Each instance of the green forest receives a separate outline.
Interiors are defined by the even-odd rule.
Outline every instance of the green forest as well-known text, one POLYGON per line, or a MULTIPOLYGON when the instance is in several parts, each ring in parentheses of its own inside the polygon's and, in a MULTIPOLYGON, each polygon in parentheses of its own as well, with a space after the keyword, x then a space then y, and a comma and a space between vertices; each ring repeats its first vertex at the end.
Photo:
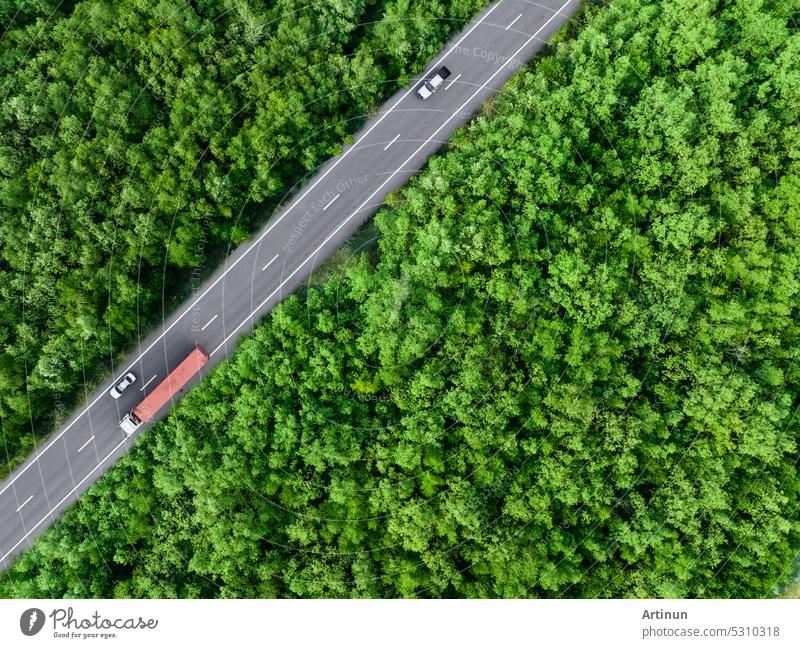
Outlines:
MULTIPOLYGON (((800 504, 798 403, 800 328, 800 0, 613 0, 607 5, 590 3, 546 51, 515 77, 375 218, 380 240, 275 309, 232 354, 0 577, 0 595, 9 597, 760 597, 774 595, 789 578, 800 544, 800 504)), ((243 162, 241 181, 265 198, 271 179, 260 157, 243 162)), ((241 206, 222 186, 206 181, 194 199, 241 206)), ((326 144, 286 166, 325 155, 326 144)), ((217 224, 230 237, 235 217, 217 224)), ((125 234, 138 242, 138 220, 125 234)), ((39 357, 61 366, 43 346, 39 357)))
POLYGON ((84 385, 99 383, 116 363, 185 294, 191 272, 210 273, 229 247, 243 241, 306 176, 334 153, 369 113, 432 57, 446 40, 483 6, 483 0, 324 0, 279 0, 275 2, 95 0, 63 4, 55 0, 30 3, 0 2, 0 18, 7 27, 0 43, 0 310, 0 416, 7 459, 0 467, 3 476, 66 416, 85 393, 84 385))

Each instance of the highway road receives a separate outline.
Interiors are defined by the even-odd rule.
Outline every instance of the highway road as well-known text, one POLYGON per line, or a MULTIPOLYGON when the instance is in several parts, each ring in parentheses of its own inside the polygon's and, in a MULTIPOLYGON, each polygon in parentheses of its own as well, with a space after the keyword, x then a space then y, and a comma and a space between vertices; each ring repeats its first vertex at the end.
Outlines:
POLYGON ((261 317, 293 291, 379 208, 387 194, 400 188, 452 134, 524 64, 579 7, 579 0, 501 0, 492 4, 455 36, 411 85, 395 94, 369 119, 339 156, 328 161, 282 210, 276 213, 255 237, 235 250, 218 270, 148 338, 142 341, 133 356, 114 373, 117 378, 132 370, 138 381, 116 401, 107 393, 116 379, 102 386, 0 486, 0 569, 4 568, 130 448, 136 437, 150 426, 144 426, 131 437, 126 437, 118 425, 119 420, 199 343, 211 354, 205 373, 235 349, 239 336, 248 333, 261 317), (444 64, 452 74, 431 98, 423 102, 415 95, 422 79, 444 64))

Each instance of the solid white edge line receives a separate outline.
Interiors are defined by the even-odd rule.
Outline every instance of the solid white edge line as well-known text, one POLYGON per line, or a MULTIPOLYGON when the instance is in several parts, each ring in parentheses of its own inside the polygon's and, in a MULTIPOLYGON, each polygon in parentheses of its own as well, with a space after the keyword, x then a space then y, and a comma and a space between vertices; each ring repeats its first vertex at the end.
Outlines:
POLYGON ((505 30, 509 30, 522 16, 524 14, 520 13, 505 29, 505 30))
POLYGON ((444 89, 446 92, 462 75, 460 72, 444 89))
POLYGON ((385 151, 394 143, 395 143, 400 136, 400 134, 397 134, 384 148, 383 150, 385 151))
POLYGON ((85 443, 78 448, 79 453, 88 446, 95 437, 93 434, 85 443))
MULTIPOLYGON (((303 190, 297 197, 241 255, 190 305, 142 352, 134 359, 122 374, 130 370, 186 315, 246 256, 247 256, 280 221, 356 147, 353 146, 344 151, 340 157, 335 159, 330 167, 315 181, 303 190)), ((41 451, 37 451, 0 490, 0 496, 23 474, 57 441, 104 396, 114 383, 104 390, 59 433, 51 439, 41 451)), ((436 67, 448 56, 501 4, 503 0, 499 0, 444 54, 430 67, 436 67)), ((368 130, 364 132, 359 141, 363 140, 375 128, 406 98, 414 91, 417 84, 413 84, 368 130)))
MULTIPOLYGON (((262 302, 257 309, 256 309, 225 338, 221 344, 212 351, 209 355, 213 355, 218 349, 225 345, 228 340, 246 322, 252 318, 255 313, 281 289, 283 285, 307 263, 327 242, 334 235, 366 204, 370 201, 373 196, 400 170, 398 169, 349 216, 331 233, 305 261, 299 265, 297 269, 282 282, 276 290, 262 302)), ((411 160, 429 141, 433 139, 444 126, 456 115, 461 111, 466 104, 470 101, 491 82, 496 75, 523 49, 557 16, 558 16, 563 9, 574 0, 566 0, 566 2, 510 57, 506 63, 499 67, 497 71, 474 93, 464 102, 460 108, 456 111, 402 164, 399 168, 403 168, 407 162, 411 160)), ((70 491, 55 505, 47 515, 35 525, 4 555, 0 559, 0 563, 4 562, 19 545, 23 542, 69 497, 120 447, 126 442, 124 440, 113 449, 70 491)), ((8 486, 6 486, 0 494, 6 490, 8 486)), ((58 436, 62 436, 66 429, 58 436)), ((14 482, 10 481, 8 485, 14 482)), ((493 9, 500 4, 498 3, 493 9)))
MULTIPOLYGON (((477 95, 508 63, 511 60, 523 49, 569 4, 575 0, 567 0, 564 4, 509 58, 507 62, 498 68, 498 70, 455 112, 435 131, 433 135, 410 156, 399 168, 403 168, 407 162, 417 154, 454 116, 460 112, 463 107, 477 95)), ((214 353, 226 343, 228 339, 266 303, 277 292, 281 289, 283 285, 307 263, 327 242, 341 228, 379 191, 398 171, 395 171, 383 184, 346 219, 341 223, 339 227, 328 236, 312 255, 307 258, 274 292, 266 299, 230 334, 225 338, 221 344, 212 351, 210 355, 214 353)), ((70 496, 118 449, 126 442, 124 440, 113 449, 70 491, 55 505, 47 515, 35 525, 4 555, 0 559, 0 564, 5 561, 18 546, 23 542, 70 496)), ((501 3, 497 3, 492 9, 496 8, 501 3)), ((5 491, 8 486, 6 486, 0 494, 5 491)))
POLYGON ((22 508, 33 499, 34 495, 30 495, 16 510, 18 514, 22 508))
POLYGON ((201 328, 201 332, 203 331, 212 323, 218 318, 218 314, 216 314, 202 327, 201 328))
POLYGON ((142 393, 150 383, 151 384, 153 380, 157 377, 157 374, 155 374, 139 389, 142 393))
POLYGON ((565 7, 576 0, 566 0, 557 11, 518 48, 469 98, 440 125, 428 139, 424 142, 363 202, 327 236, 313 252, 264 300, 238 325, 232 330, 214 350, 210 352, 209 356, 213 356, 246 322, 250 321, 257 312, 304 266, 326 245, 328 241, 352 219, 364 206, 368 204, 375 195, 410 161, 456 116, 460 114, 464 107, 475 97, 526 47, 534 40, 565 7))
POLYGON ((9 550, 0 559, 0 565, 15 551, 15 549, 23 542, 62 504, 100 467, 102 466, 105 461, 125 443, 127 439, 125 439, 116 446, 77 484, 52 508, 50 512, 35 525, 9 550))
POLYGON ((278 254, 276 254, 266 265, 262 267, 262 272, 266 270, 280 255, 278 254))
MULTIPOLYGON (((217 352, 236 332, 262 308, 307 262, 315 256, 336 233, 371 200, 373 196, 381 190, 386 183, 390 180, 426 145, 444 128, 453 117, 460 113, 462 109, 498 75, 506 66, 511 61, 536 38, 543 29, 549 25, 551 20, 561 14, 562 9, 575 0, 567 0, 549 19, 508 58, 508 60, 473 93, 429 138, 401 164, 397 171, 390 176, 333 231, 325 239, 309 257, 298 266, 264 301, 215 348, 209 355, 210 356, 217 352)), ((110 452, 80 481, 51 509, 49 513, 38 522, 0 559, 0 563, 10 556, 15 549, 21 544, 62 504, 115 452, 126 442, 122 441, 110 452)))

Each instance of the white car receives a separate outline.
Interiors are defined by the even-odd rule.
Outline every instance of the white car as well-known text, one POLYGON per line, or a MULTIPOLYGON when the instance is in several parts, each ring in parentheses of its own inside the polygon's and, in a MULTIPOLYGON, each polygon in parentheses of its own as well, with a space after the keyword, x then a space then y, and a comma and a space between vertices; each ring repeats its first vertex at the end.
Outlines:
POLYGON ((109 392, 113 399, 117 399, 121 396, 123 392, 127 390, 130 386, 136 382, 136 377, 133 372, 129 372, 111 388, 109 392))
POLYGON ((450 75, 450 71, 447 67, 443 66, 441 68, 423 83, 417 91, 417 94, 420 99, 427 100, 450 75))

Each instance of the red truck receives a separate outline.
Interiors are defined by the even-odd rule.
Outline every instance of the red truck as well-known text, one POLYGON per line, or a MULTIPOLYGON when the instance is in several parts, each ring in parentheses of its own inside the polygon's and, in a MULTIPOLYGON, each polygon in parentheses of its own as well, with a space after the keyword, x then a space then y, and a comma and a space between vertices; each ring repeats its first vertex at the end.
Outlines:
POLYGON ((199 371, 208 361, 208 354, 198 345, 194 350, 187 355, 170 374, 159 383, 133 410, 122 419, 120 426, 129 437, 143 424, 151 420, 159 410, 167 404, 199 371))

